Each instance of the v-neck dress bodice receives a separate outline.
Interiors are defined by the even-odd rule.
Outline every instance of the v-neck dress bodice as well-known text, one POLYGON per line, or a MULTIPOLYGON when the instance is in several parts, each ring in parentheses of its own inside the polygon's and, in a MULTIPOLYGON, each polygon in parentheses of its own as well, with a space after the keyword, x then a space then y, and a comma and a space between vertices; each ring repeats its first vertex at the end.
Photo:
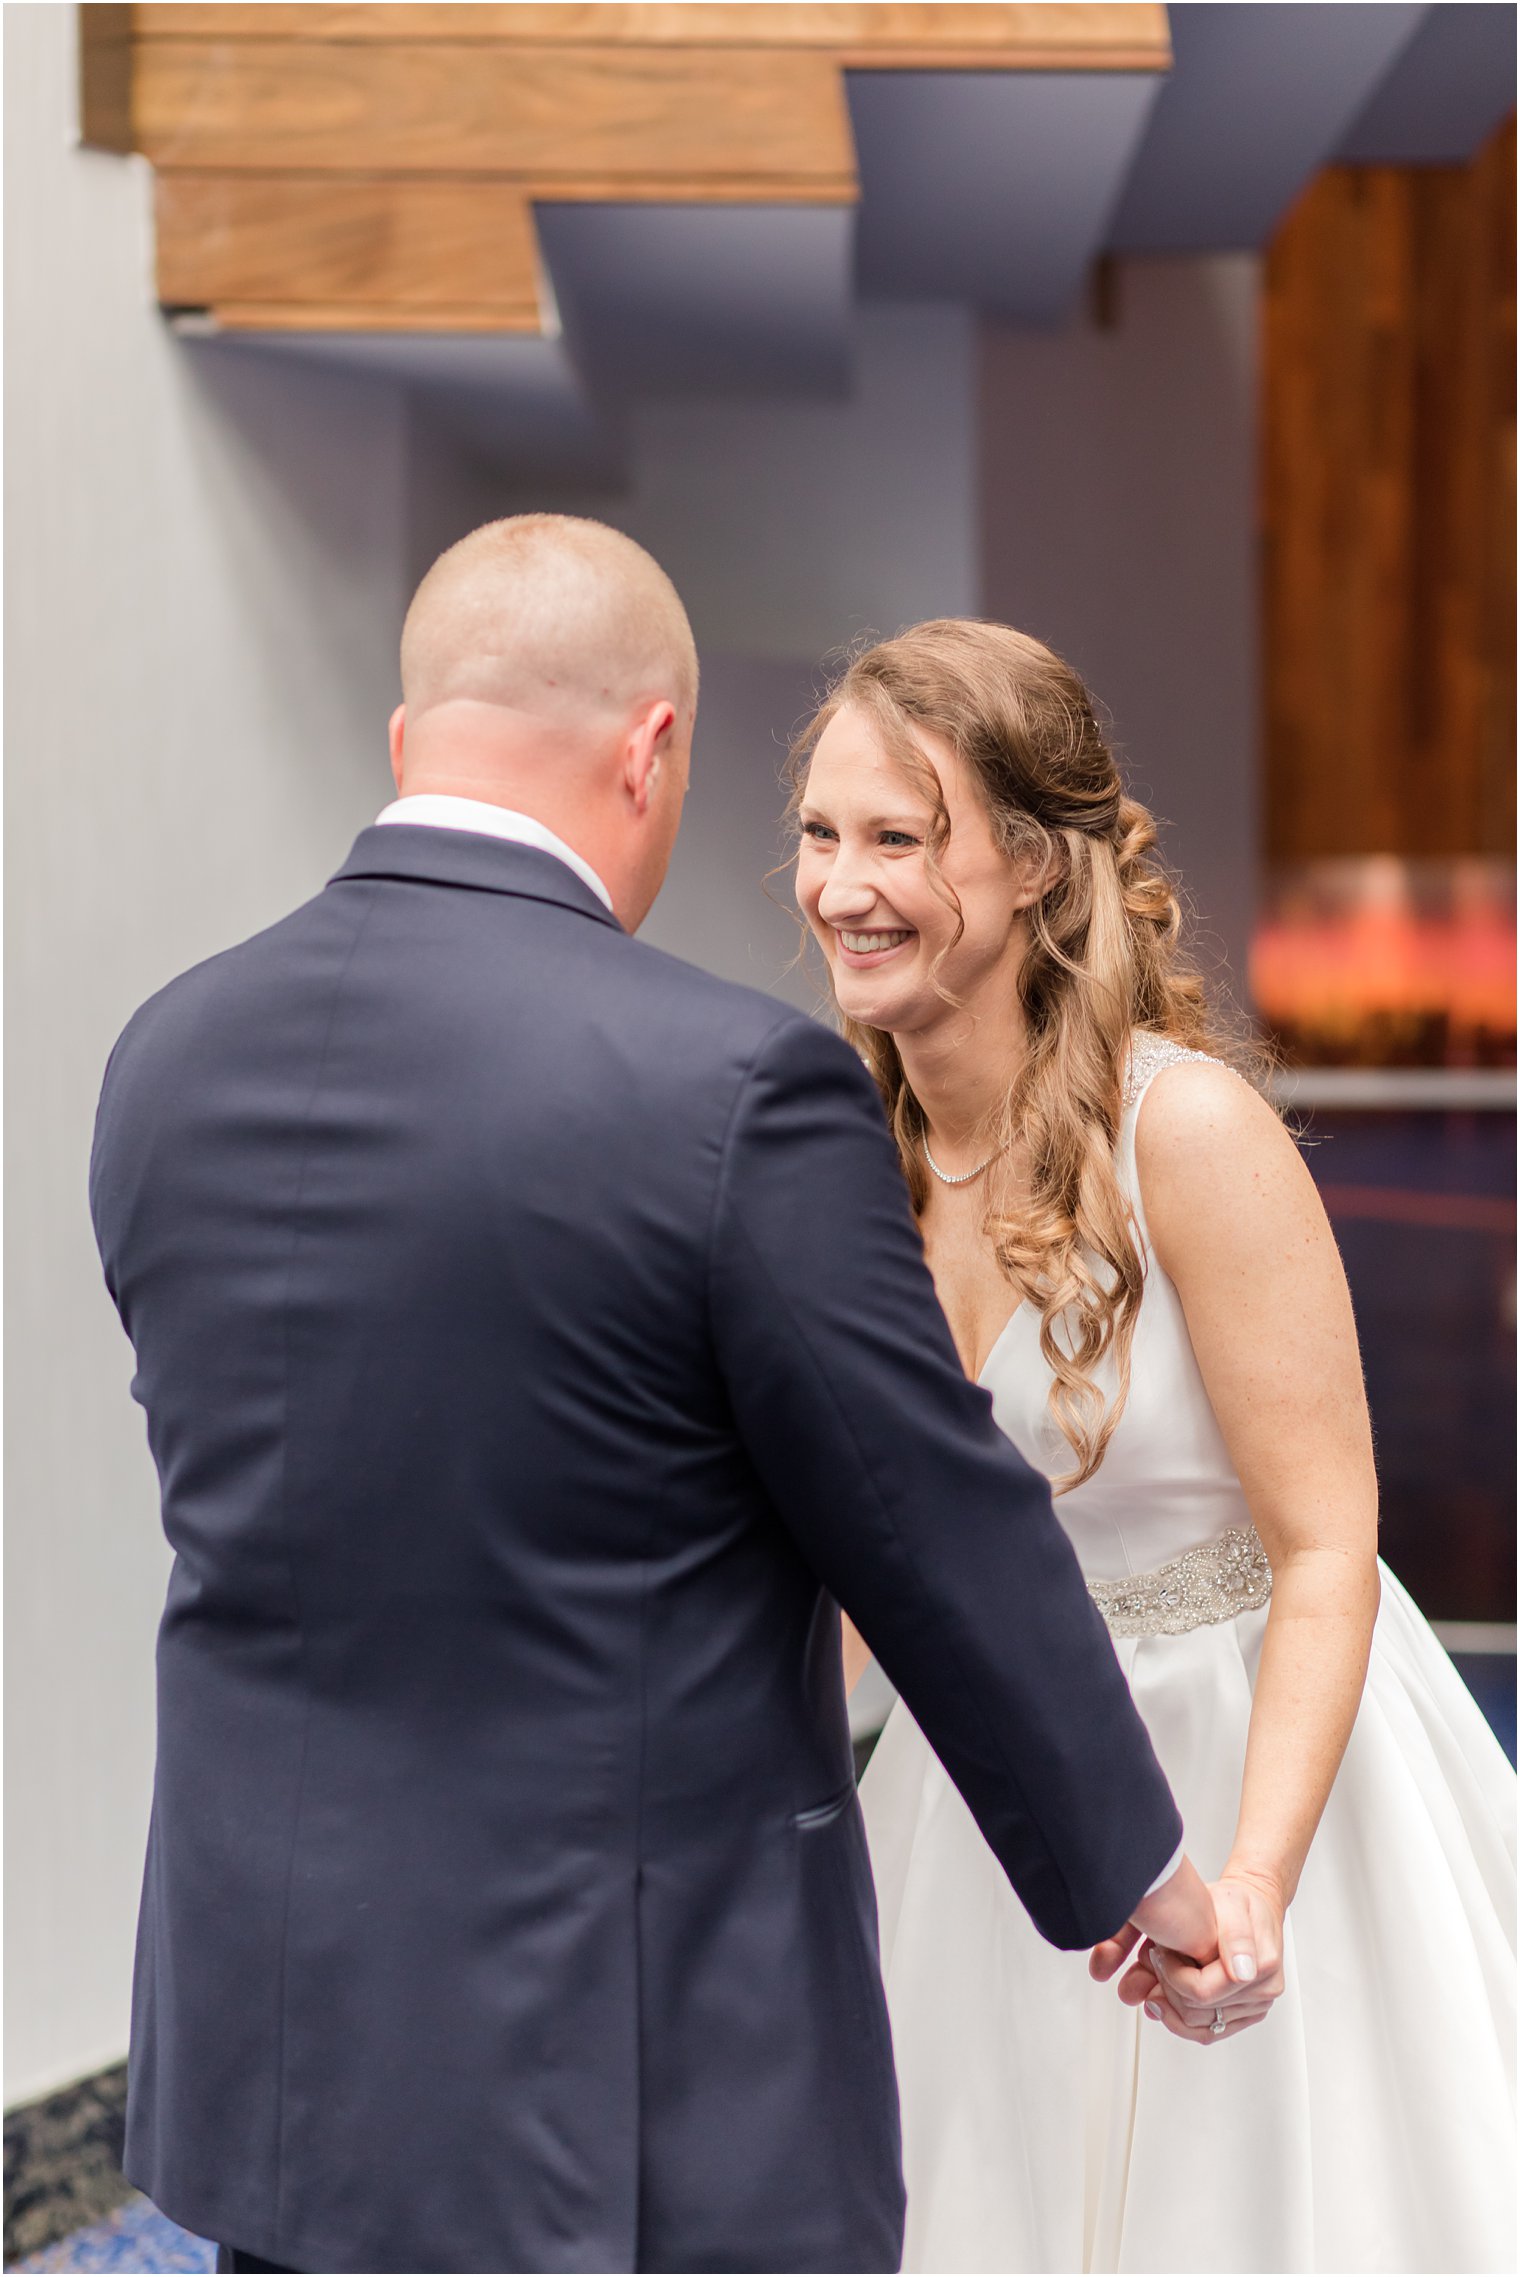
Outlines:
MULTIPOLYGON (((1147 1276, 1132 1343, 1129 1398, 1095 1476, 1057 1497, 1055 1507, 1090 1581, 1119 1579, 1157 1569, 1196 1547, 1251 1524, 1250 1512, 1203 1383, 1178 1291, 1154 1259, 1135 1164, 1135 1137, 1141 1102, 1162 1067, 1202 1057, 1156 1036, 1140 1035, 1133 1048, 1115 1154, 1115 1171, 1140 1239, 1147 1276)), ((978 1379, 991 1392, 997 1424, 1034 1468, 1055 1479, 1073 1467, 1072 1451, 1049 1410, 1050 1370, 1040 1350, 1040 1313, 1026 1302, 1008 1319, 978 1379)), ((1106 1402, 1112 1403, 1118 1386, 1111 1356, 1096 1372, 1106 1402)))

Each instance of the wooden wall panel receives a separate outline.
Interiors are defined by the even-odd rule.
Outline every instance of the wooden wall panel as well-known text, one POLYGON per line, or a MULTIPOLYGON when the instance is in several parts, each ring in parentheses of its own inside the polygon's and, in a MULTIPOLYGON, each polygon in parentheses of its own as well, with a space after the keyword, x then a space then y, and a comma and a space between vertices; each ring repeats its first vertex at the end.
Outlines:
POLYGON ((1469 167, 1338 167, 1322 171, 1287 219, 1268 254, 1264 308, 1262 479, 1266 845, 1277 862, 1387 851, 1411 857, 1514 852, 1515 136, 1513 119, 1469 167))
POLYGON ((1171 61, 1166 7, 1141 0, 1045 0, 1023 5, 896 4, 854 5, 702 5, 565 4, 408 4, 402 0, 383 5, 274 4, 138 5, 133 11, 137 38, 255 39, 275 41, 614 44, 819 48, 875 67, 1163 70, 1171 61))

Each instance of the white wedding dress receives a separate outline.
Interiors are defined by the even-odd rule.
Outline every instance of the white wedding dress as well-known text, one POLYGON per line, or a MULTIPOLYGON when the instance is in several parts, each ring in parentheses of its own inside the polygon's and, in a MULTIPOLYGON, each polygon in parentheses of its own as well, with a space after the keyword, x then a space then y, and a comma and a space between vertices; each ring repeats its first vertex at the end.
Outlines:
MULTIPOLYGON (((1514 2270, 1514 1781, 1506 1759, 1441 1646, 1387 1569, 1363 1704, 1286 1925, 1286 1991, 1264 2023, 1214 2048, 1181 2043, 1088 1978, 1085 1955, 1060 1953, 1040 1940, 904 1705, 894 1707, 862 1783, 902 2101, 909 2271, 1438 2272, 1514 2270)), ((1134 1341, 1130 1399, 1097 1475, 1056 1500, 1178 1801, 1191 1855, 1206 1876, 1219 1872, 1232 1842, 1270 1576, 1197 1367, 1177 1292, 1148 1252, 1148 1274, 1134 1341)), ((1031 1463, 1056 1476, 1071 1457, 1048 1415, 1036 1313, 1016 1311, 982 1371, 999 1424, 1031 1463)), ((1145 1237, 1133 1155, 1139 1099, 1161 1067, 1195 1054, 1137 1035, 1115 1162, 1145 1237)))

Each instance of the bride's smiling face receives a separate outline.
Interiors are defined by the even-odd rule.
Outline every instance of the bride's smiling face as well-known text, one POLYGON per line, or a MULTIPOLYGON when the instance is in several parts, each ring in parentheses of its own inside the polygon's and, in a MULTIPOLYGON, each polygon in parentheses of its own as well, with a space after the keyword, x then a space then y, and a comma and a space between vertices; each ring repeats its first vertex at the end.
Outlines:
POLYGON ((859 1023, 898 1034, 916 1033, 955 1015, 942 990, 973 1013, 983 992, 1014 991, 1026 940, 1025 908, 1033 897, 1020 869, 1000 847, 971 771, 946 741, 920 729, 916 739, 938 778, 949 823, 949 839, 939 848, 937 881, 924 856, 938 818, 928 792, 885 746, 869 716, 845 707, 827 724, 812 754, 800 807, 796 891, 799 907, 823 949, 840 1009, 859 1023), (957 940, 957 913, 942 889, 953 889, 965 927, 957 940))

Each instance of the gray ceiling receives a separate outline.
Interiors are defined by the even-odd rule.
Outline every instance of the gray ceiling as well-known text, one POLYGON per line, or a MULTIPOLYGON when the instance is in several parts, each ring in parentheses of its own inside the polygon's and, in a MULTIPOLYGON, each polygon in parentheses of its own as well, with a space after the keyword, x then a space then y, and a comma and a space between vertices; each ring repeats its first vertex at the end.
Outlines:
POLYGON ((394 371, 489 458, 525 473, 606 477, 617 465, 619 408, 635 396, 728 393, 838 395, 848 391, 856 298, 949 299, 1042 327, 1069 316, 1096 255, 1196 253, 1260 247, 1310 176, 1326 162, 1452 163, 1468 158, 1515 103, 1516 11, 1504 0, 1405 5, 1373 0, 1184 0, 1170 9, 1175 64, 1169 74, 856 72, 847 77, 862 188, 859 207, 550 204, 539 209, 542 252, 563 332, 550 340, 288 335, 223 352, 297 354, 394 371))
POLYGON ((1516 12, 1505 0, 1483 5, 1435 5, 1422 10, 1423 20, 1339 144, 1334 156, 1347 163, 1454 163, 1465 159, 1484 141, 1515 102, 1516 12))
POLYGON ((1262 244, 1309 175, 1335 155, 1341 137, 1433 10, 1414 5, 1307 4, 1242 2, 1238 5, 1190 4, 1171 9, 1174 63, 1106 234, 1113 250, 1132 252, 1196 252, 1250 248, 1262 244))
POLYGON ((843 393, 848 387, 856 211, 846 206, 599 204, 543 204, 536 208, 541 247, 568 344, 595 386, 620 397, 702 391, 843 393))
POLYGON ((1067 313, 1139 151, 1144 149, 1164 83, 1155 73, 928 73, 892 71, 848 74, 847 87, 861 181, 857 282, 868 297, 962 300, 1037 324, 1058 321, 1067 313))

